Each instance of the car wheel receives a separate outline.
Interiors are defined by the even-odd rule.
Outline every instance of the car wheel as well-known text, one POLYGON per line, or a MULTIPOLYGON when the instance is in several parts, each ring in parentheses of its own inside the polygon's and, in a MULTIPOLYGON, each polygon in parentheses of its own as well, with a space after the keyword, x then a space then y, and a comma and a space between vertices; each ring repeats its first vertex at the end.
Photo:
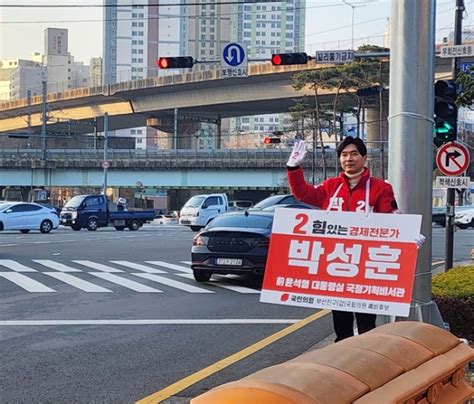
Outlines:
POLYGON ((76 231, 80 231, 81 230, 81 226, 77 225, 73 225, 71 226, 72 230, 76 231))
POLYGON ((31 230, 26 229, 23 229, 19 231, 24 234, 30 233, 28 232, 31 230))
POLYGON ((98 220, 95 218, 90 218, 87 225, 87 229, 90 231, 96 231, 99 226, 98 220))
POLYGON ((53 226, 51 221, 49 220, 43 220, 40 225, 40 232, 43 233, 48 233, 52 230, 53 226))
POLYGON ((125 226, 115 226, 115 229, 119 231, 123 231, 125 228, 125 226))
POLYGON ((457 226, 461 229, 466 229, 471 225, 469 224, 457 224, 457 226))
POLYGON ((190 226, 190 229, 193 231, 198 231, 202 228, 199 226, 190 226))
POLYGON ((132 231, 137 231, 140 227, 140 222, 137 220, 131 220, 129 224, 129 230, 132 231))
POLYGON ((193 274, 196 281, 199 282, 208 282, 210 279, 212 275, 212 273, 207 271, 197 270, 193 270, 193 274))

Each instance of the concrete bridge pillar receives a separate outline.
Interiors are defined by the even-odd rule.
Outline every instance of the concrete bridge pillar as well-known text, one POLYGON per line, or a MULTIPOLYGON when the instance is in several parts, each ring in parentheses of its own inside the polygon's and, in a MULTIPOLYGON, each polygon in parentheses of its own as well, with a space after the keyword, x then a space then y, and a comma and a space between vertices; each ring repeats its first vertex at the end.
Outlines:
POLYGON ((367 140, 367 148, 380 148, 380 141, 388 141, 388 123, 387 119, 388 115, 388 100, 384 97, 382 104, 382 111, 380 111, 379 104, 368 106, 366 109, 367 140))

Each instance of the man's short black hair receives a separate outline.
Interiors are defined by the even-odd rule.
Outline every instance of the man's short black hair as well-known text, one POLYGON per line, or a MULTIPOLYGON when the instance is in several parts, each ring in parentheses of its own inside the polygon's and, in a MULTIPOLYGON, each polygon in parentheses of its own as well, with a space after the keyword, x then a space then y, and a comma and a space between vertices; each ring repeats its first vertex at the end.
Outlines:
POLYGON ((339 145, 337 149, 337 154, 338 158, 341 156, 342 152, 348 145, 353 144, 354 144, 358 151, 364 157, 367 153, 367 149, 364 143, 361 138, 355 138, 351 136, 347 136, 339 145))

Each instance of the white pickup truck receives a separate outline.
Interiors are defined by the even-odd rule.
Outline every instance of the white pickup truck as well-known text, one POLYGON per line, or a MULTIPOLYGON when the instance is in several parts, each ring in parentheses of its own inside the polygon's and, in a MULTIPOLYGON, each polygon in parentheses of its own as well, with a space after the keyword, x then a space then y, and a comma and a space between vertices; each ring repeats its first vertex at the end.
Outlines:
POLYGON ((219 194, 213 194, 195 195, 188 200, 183 207, 180 212, 179 224, 190 227, 192 231, 197 231, 204 227, 215 217, 219 214, 229 210, 229 203, 227 195, 224 192, 219 194))

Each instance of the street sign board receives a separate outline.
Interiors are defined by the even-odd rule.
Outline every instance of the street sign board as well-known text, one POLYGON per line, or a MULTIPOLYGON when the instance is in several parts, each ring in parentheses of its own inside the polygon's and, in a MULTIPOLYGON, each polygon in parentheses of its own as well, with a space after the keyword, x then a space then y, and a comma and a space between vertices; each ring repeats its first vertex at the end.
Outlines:
MULTIPOLYGON (((464 62, 459 64, 459 69, 464 72, 466 73, 470 70, 468 69, 474 66, 474 62, 464 62)), ((474 71, 471 70, 470 73, 472 76, 474 73, 474 71)))
POLYGON ((315 59, 316 63, 323 64, 338 64, 352 62, 354 59, 354 50, 329 50, 327 51, 316 51, 315 59))
POLYGON ((436 182, 435 184, 436 188, 458 188, 465 189, 469 188, 470 184, 470 177, 466 177, 444 176, 446 177, 441 176, 437 176, 436 178, 436 182))
POLYGON ((232 42, 223 44, 221 54, 221 77, 248 77, 248 70, 247 49, 245 44, 239 43, 234 43, 232 42))
POLYGON ((470 163, 470 156, 467 147, 457 142, 451 142, 443 145, 439 148, 436 157, 436 164, 442 173, 448 176, 456 176, 461 174, 466 171, 470 163))
POLYGON ((101 161, 101 165, 103 169, 107 169, 109 168, 111 164, 110 161, 106 160, 102 160, 104 161, 101 161))
POLYGON ((470 45, 456 45, 452 46, 444 46, 440 48, 440 56, 441 58, 445 58, 462 57, 474 56, 474 46, 470 45))

